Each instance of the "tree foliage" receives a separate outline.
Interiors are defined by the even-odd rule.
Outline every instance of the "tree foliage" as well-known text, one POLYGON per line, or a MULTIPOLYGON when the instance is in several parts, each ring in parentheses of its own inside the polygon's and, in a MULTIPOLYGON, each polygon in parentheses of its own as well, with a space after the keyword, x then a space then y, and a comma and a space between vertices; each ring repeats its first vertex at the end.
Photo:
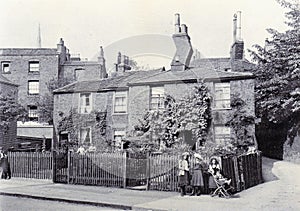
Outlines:
POLYGON ((300 87, 299 83, 300 79, 300 7, 299 2, 295 1, 278 0, 279 3, 289 11, 286 14, 287 21, 285 22, 289 28, 286 32, 280 32, 274 29, 267 29, 271 36, 271 38, 266 41, 267 46, 263 47, 259 45, 254 46, 255 50, 249 50, 253 59, 258 63, 257 68, 254 72, 256 76, 256 111, 259 116, 266 120, 263 124, 267 124, 268 122, 278 124, 285 123, 288 128, 287 136, 292 142, 300 127, 300 87))
POLYGON ((16 98, 12 95, 11 94, 7 95, 0 93, 0 127, 2 130, 7 131, 9 128, 10 123, 15 121, 20 120, 24 121, 27 117, 27 112, 25 108, 18 103, 16 98))
POLYGON ((192 132, 194 142, 203 142, 207 135, 208 130, 211 118, 210 104, 211 100, 206 85, 201 82, 196 86, 194 87, 192 92, 186 97, 177 101, 170 95, 165 96, 165 108, 152 111, 147 111, 144 116, 134 128, 130 135, 131 142, 131 146, 143 151, 159 151, 171 149, 188 150, 189 146, 184 142, 180 136, 183 132, 187 130, 192 132))

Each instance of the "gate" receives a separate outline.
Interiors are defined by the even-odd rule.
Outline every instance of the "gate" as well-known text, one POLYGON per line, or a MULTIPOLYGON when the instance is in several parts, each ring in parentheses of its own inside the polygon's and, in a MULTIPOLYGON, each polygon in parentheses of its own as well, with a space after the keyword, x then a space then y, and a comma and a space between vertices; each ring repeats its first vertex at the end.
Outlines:
POLYGON ((137 186, 141 186, 146 185, 147 181, 147 172, 148 158, 147 154, 141 154, 127 153, 126 156, 126 186, 131 187, 137 186))
POLYGON ((60 183, 68 183, 68 152, 65 150, 61 151, 57 150, 56 152, 54 149, 53 154, 53 182, 60 183))

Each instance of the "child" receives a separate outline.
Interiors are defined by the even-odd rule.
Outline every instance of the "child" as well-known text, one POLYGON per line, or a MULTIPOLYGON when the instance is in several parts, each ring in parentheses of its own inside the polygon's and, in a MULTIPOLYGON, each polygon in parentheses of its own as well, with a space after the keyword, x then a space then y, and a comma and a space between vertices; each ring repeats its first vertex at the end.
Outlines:
POLYGON ((186 194, 185 189, 186 186, 189 185, 189 170, 188 155, 190 155, 186 152, 184 153, 183 153, 179 161, 179 175, 178 173, 179 178, 179 182, 178 186, 180 187, 181 191, 181 196, 184 196, 186 194))
POLYGON ((203 190, 204 184, 203 176, 202 171, 202 158, 200 154, 196 153, 195 152, 194 156, 196 160, 195 161, 195 165, 193 169, 194 170, 192 179, 191 184, 193 187, 193 191, 192 195, 196 195, 198 196, 200 195, 202 190, 203 190))

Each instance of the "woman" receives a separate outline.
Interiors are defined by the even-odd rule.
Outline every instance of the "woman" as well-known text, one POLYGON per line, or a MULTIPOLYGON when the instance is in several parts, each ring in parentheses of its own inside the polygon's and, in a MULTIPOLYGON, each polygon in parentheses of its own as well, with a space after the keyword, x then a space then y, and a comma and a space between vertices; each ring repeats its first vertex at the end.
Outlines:
POLYGON ((216 157, 212 157, 210 160, 209 164, 209 168, 208 170, 210 174, 211 172, 211 176, 209 178, 209 188, 210 192, 214 192, 212 191, 217 187, 216 185, 213 177, 214 177, 220 174, 221 168, 219 164, 219 162, 217 158, 216 157))
POLYGON ((203 169, 202 160, 202 158, 200 154, 196 153, 195 152, 194 156, 196 160, 195 161, 195 165, 193 169, 193 175, 192 179, 191 184, 193 187, 193 191, 192 195, 196 195, 199 196, 203 190, 204 185, 202 169, 203 169))
POLYGON ((189 170, 188 155, 190 155, 186 152, 184 153, 183 153, 179 161, 179 182, 178 186, 180 187, 181 191, 181 196, 184 196, 186 194, 185 189, 188 184, 189 186, 189 170))

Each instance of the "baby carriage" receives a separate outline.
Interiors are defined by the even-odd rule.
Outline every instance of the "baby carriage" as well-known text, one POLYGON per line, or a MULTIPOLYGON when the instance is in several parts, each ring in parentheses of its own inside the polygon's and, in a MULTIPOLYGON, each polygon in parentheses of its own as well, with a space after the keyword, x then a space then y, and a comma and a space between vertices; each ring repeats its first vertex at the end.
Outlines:
POLYGON ((216 196, 228 198, 232 195, 230 191, 234 188, 229 184, 231 183, 231 179, 227 179, 221 176, 213 175, 212 176, 214 181, 216 185, 216 188, 211 194, 212 197, 216 196))
POLYGON ((228 179, 224 177, 223 176, 221 173, 221 163, 217 157, 212 157, 210 160, 209 168, 208 171, 211 175, 209 179, 209 186, 211 186, 210 189, 214 188, 214 189, 211 193, 211 195, 212 197, 217 196, 228 198, 232 195, 231 194, 230 191, 234 188, 230 185, 231 183, 231 179, 228 179))

